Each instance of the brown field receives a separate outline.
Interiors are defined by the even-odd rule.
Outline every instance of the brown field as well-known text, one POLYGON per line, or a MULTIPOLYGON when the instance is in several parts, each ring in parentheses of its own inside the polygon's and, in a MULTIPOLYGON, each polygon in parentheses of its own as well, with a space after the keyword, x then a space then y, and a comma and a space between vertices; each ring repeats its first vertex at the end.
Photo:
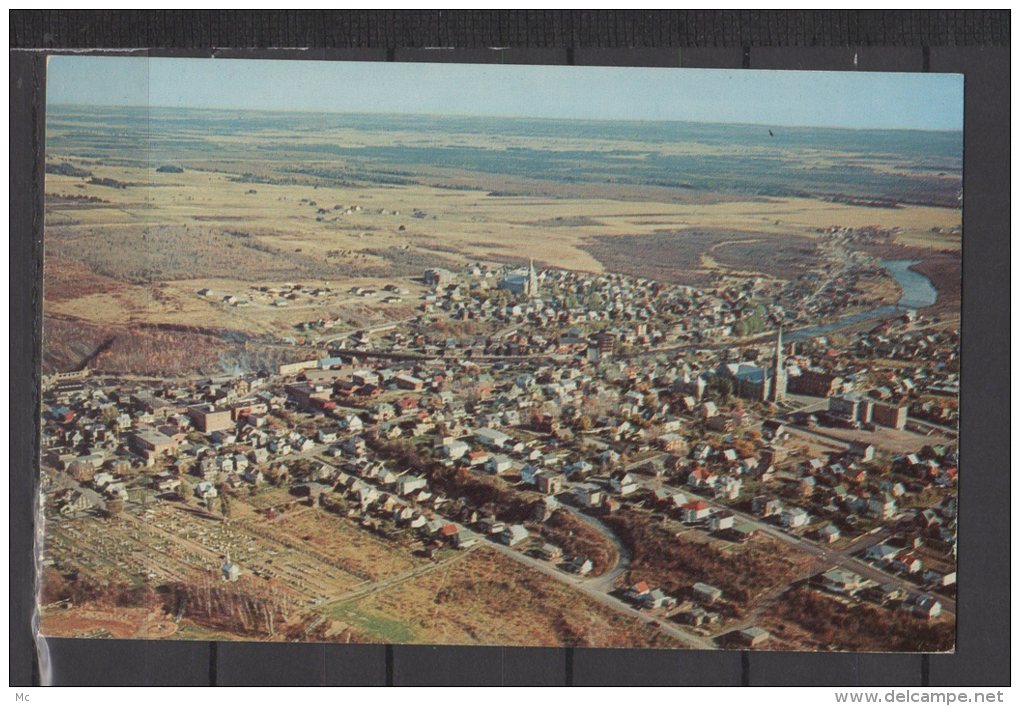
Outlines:
POLYGON ((789 278, 821 263, 814 241, 810 237, 789 235, 780 238, 764 233, 743 233, 720 230, 692 230, 670 232, 662 231, 645 235, 619 235, 593 237, 586 247, 608 270, 643 277, 649 277, 663 281, 698 286, 707 285, 712 274, 747 274, 789 278))
POLYGON ((54 637, 66 637, 99 636, 122 639, 132 638, 155 639, 173 638, 177 632, 177 624, 160 611, 151 611, 144 608, 130 608, 126 607, 106 608, 88 606, 64 608, 56 607, 43 609, 40 624, 41 634, 54 637))
POLYGON ((371 581, 377 581, 412 569, 421 564, 423 560, 416 559, 409 548, 400 547, 377 539, 348 520, 320 510, 285 515, 271 524, 274 532, 306 544, 316 552, 325 555, 360 576, 364 576, 371 581))
MULTIPOLYGON (((893 241, 924 251, 923 261, 949 305, 958 298, 959 237, 948 232, 961 221, 959 210, 924 206, 880 209, 810 198, 767 198, 620 184, 564 184, 469 172, 424 174, 400 184, 338 183, 316 178, 304 183, 250 183, 237 175, 262 169, 270 180, 280 165, 238 161, 210 162, 207 156, 181 173, 160 173, 133 165, 70 159, 96 177, 129 185, 116 189, 73 174, 47 173, 45 304, 47 316, 100 327, 140 323, 171 323, 203 330, 236 332, 249 336, 296 337, 295 324, 324 317, 338 317, 343 331, 410 317, 420 285, 411 280, 430 266, 456 267, 467 261, 520 262, 521 252, 546 265, 596 272, 608 270, 704 285, 712 274, 752 274, 787 277, 817 263, 813 254, 818 229, 834 225, 898 228, 893 241), (313 303, 284 308, 257 305, 230 307, 220 301, 226 293, 243 297, 250 285, 287 282, 333 287, 335 294, 313 303), (376 286, 395 280, 412 290, 403 304, 388 305, 347 295, 351 285, 376 286), (201 298, 195 293, 208 286, 215 296, 201 298), (427 218, 411 218, 415 209, 425 209, 427 218)), ((70 326, 53 324, 47 340, 46 369, 66 371, 94 352, 70 326)), ((175 360, 127 359, 117 346, 104 362, 108 370, 159 372, 159 365, 181 368, 175 360)), ((221 362, 205 343, 181 358, 198 360, 200 370, 263 361, 256 353, 221 362)), ((310 174, 330 167, 331 162, 301 161, 310 174)), ((378 136, 363 134, 360 142, 371 145, 378 136)))
POLYGON ((416 579, 331 609, 328 615, 363 632, 373 634, 381 641, 447 644, 522 645, 539 646, 664 647, 676 646, 672 639, 635 619, 626 617, 581 595, 551 578, 524 568, 516 562, 491 549, 477 549, 466 557, 416 579))

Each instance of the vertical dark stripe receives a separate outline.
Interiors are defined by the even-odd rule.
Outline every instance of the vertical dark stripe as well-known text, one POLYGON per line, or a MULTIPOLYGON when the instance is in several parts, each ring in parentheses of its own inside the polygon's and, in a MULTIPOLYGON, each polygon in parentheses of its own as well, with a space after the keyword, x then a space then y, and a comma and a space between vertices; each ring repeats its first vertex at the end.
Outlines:
POLYGON ((572 46, 566 48, 566 65, 575 65, 575 48, 572 46))
POLYGON ((750 68, 751 64, 751 50, 749 46, 744 46, 742 56, 742 68, 746 69, 750 68))
POLYGON ((922 67, 923 72, 930 72, 930 47, 926 45, 922 47, 922 67))
POLYGON ((741 651, 741 686, 750 686, 750 653, 747 651, 741 651))
POLYGON ((393 645, 387 644, 385 647, 385 686, 394 686, 394 656, 393 645))
POLYGON ((395 62, 395 47, 389 47, 386 51, 386 62, 395 62))
POLYGON ((574 647, 568 647, 565 651, 565 677, 564 684, 567 686, 573 686, 574 682, 574 647))
POLYGON ((218 656, 218 642, 209 642, 209 686, 217 686, 218 656))
POLYGON ((926 687, 930 685, 930 654, 923 654, 921 661, 921 686, 926 687))

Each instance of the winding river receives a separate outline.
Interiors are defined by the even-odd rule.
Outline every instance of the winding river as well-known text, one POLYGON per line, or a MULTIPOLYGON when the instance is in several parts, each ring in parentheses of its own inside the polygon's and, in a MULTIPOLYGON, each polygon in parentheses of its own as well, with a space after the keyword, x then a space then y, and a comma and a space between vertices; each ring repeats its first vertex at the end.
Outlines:
POLYGON ((926 276, 914 271, 909 268, 918 262, 914 260, 882 260, 881 264, 896 280, 902 289, 902 294, 896 305, 887 305, 841 317, 832 322, 796 330, 785 336, 788 341, 802 340, 825 334, 866 321, 883 319, 897 314, 898 310, 923 308, 934 305, 937 298, 937 290, 926 276))

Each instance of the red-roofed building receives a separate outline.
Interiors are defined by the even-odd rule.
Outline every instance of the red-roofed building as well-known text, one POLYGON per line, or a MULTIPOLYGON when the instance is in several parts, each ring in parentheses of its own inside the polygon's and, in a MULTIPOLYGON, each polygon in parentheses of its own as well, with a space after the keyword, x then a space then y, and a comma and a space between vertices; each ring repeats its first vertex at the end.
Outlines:
POLYGON ((417 408, 419 404, 417 398, 405 397, 398 400, 396 403, 397 408, 402 414, 417 408))
POLYGON ((687 483, 690 487, 699 488, 709 487, 714 483, 717 478, 717 474, 702 467, 697 467, 688 475, 687 483))
POLYGON ((635 597, 644 595, 650 592, 650 587, 646 581, 639 581, 632 586, 630 590, 631 595, 635 596, 635 597))
POLYGON ((694 522, 708 518, 711 513, 711 508, 704 500, 697 500, 685 504, 682 508, 683 521, 688 522, 694 522))
POLYGON ((485 464, 489 459, 489 455, 486 451, 474 451, 467 454, 467 458, 469 465, 474 466, 485 464))

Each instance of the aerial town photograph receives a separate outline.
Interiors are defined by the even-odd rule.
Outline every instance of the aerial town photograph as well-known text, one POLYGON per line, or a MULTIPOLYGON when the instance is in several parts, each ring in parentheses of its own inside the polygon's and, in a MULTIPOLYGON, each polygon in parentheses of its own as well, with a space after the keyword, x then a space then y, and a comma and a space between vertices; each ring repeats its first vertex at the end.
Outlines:
POLYGON ((39 502, 39 632, 45 636, 128 639, 880 652, 949 652, 955 644, 964 80, 958 75, 51 56, 47 76, 39 502))

